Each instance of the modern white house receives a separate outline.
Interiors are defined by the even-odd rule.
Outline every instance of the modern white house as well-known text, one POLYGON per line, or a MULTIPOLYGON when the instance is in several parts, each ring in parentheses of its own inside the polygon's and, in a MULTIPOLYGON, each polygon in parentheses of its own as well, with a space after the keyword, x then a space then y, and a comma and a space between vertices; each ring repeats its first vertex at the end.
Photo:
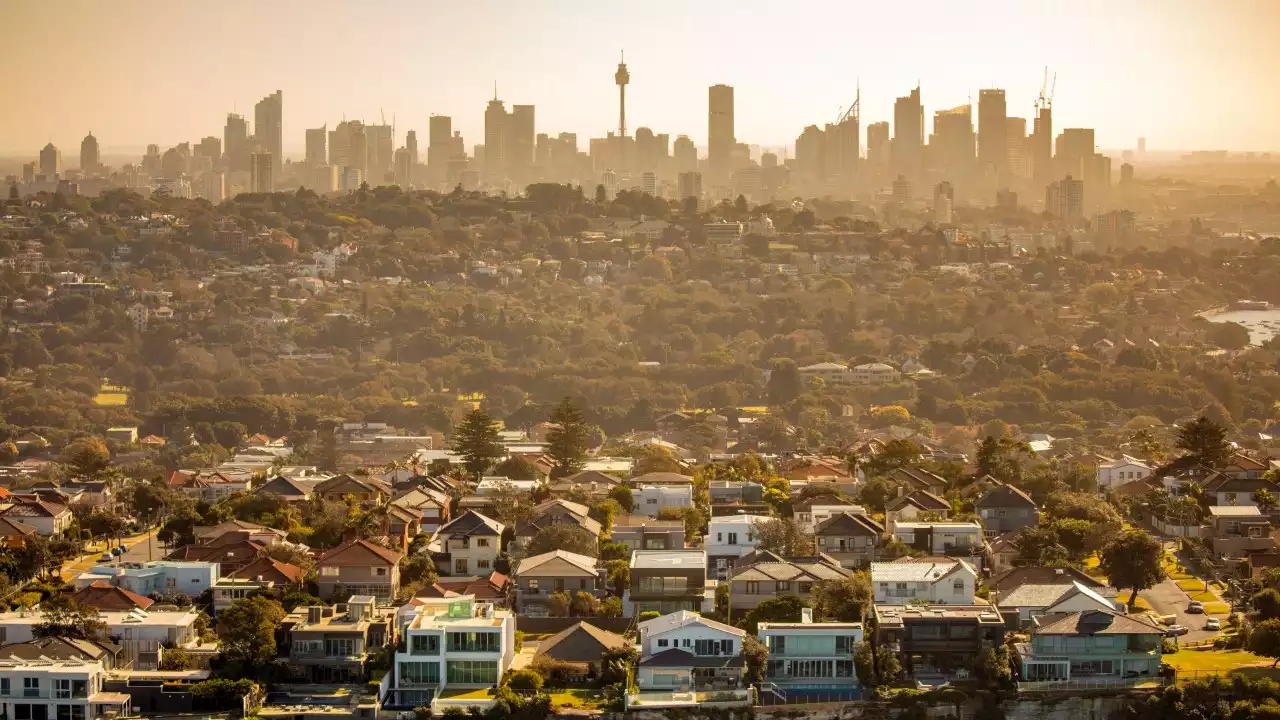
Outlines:
POLYGON ((883 363, 869 363, 853 367, 851 371, 854 383, 860 385, 882 385, 900 382, 902 378, 902 373, 891 366, 883 363))
POLYGON ((708 572, 710 577, 725 578, 734 560, 750 553, 757 547, 759 540, 755 525, 770 520, 768 516, 744 514, 714 517, 709 521, 707 534, 704 540, 707 558, 708 572))
POLYGON ((506 477, 496 476, 488 476, 481 479, 476 488, 476 494, 480 496, 491 496, 513 491, 522 493, 531 494, 538 485, 538 481, 532 480, 514 480, 506 477))
POLYGON ((494 608, 493 604, 477 602, 472 594, 435 601, 428 601, 413 608, 402 608, 400 615, 404 650, 395 654, 393 679, 386 705, 397 708, 411 708, 429 705, 436 714, 442 713, 446 706, 491 705, 491 700, 460 702, 440 697, 446 690, 484 688, 497 685, 515 658, 515 617, 511 611, 494 608))
MULTIPOLYGON (((163 647, 181 647, 189 650, 199 645, 199 637, 194 625, 201 614, 195 610, 147 612, 136 608, 127 612, 100 612, 99 617, 107 626, 107 633, 114 638, 118 638, 123 650, 121 664, 131 663, 136 670, 153 670, 157 668, 163 647)), ((20 610, 0 613, 0 641, 6 644, 32 641, 34 626, 43 621, 43 612, 36 610, 20 610)))
POLYGON ((102 687, 109 673, 100 660, 89 661, 75 658, 30 660, 13 657, 0 660, 0 710, 5 718, 29 720, 96 720, 100 718, 130 716, 131 696, 125 693, 105 692, 102 687))
POLYGON ((769 657, 766 668, 766 681, 784 687, 795 685, 856 688, 859 684, 854 670, 853 657, 854 647, 865 637, 862 623, 814 622, 812 608, 802 608, 800 623, 772 622, 759 622, 757 636, 769 649, 769 657))
POLYGON ((693 506, 693 487, 691 482, 686 484, 677 483, 647 484, 638 484, 632 488, 634 506, 634 514, 656 517, 660 511, 666 508, 684 508, 693 506))
POLYGON ((636 676, 639 692, 627 695, 627 708, 691 706, 702 704, 750 704, 751 694, 744 681, 745 663, 741 653, 746 631, 702 617, 698 613, 682 610, 638 624, 641 654, 636 676))
POLYGON ((930 555, 940 555, 969 548, 977 552, 983 545, 983 530, 979 524, 972 522, 900 522, 895 524, 891 531, 894 537, 906 545, 919 549, 930 555))
POLYGON ((1137 480, 1145 479, 1151 475, 1153 470, 1149 464, 1139 459, 1126 455, 1121 455, 1121 457, 1111 461, 1098 464, 1096 468, 1096 477, 1098 488, 1104 488, 1121 485, 1137 480))
POLYGON ((798 372, 806 387, 815 379, 820 379, 825 386, 849 384, 853 381, 853 376, 848 366, 840 363, 828 362, 822 362, 798 368, 798 372))
POLYGON ((124 562, 97 565, 76 577, 73 582, 77 589, 88 586, 97 581, 103 581, 143 596, 177 590, 191 597, 198 596, 211 587, 220 576, 220 564, 215 562, 162 560, 146 562, 124 562))
POLYGON ((871 581, 875 602, 899 605, 914 601, 941 604, 973 605, 977 581, 977 574, 972 566, 961 560, 945 562, 919 561, 897 561, 871 563, 871 581))

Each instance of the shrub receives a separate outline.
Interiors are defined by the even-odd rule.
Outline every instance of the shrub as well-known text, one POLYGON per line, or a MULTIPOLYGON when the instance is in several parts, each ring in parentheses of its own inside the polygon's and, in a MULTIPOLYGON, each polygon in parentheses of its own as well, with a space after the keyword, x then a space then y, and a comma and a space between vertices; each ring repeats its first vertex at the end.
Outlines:
POLYGON ((460 720, 468 717, 467 711, 460 707, 456 706, 450 706, 445 708, 441 716, 450 720, 460 720))
POLYGON ((578 665, 544 657, 539 659, 530 667, 544 678, 546 687, 560 688, 573 686, 582 673, 578 665))
POLYGON ((164 651, 158 668, 163 671, 181 671, 191 669, 191 658, 182 648, 173 648, 164 651))
POLYGON ((660 612, 651 610, 642 612, 638 617, 638 622, 644 622, 661 616, 660 612))
POLYGON ((1172 638, 1165 638, 1162 642, 1162 654, 1168 655, 1175 654, 1179 651, 1179 645, 1176 639, 1172 638))
POLYGON ((507 685, 514 690, 529 691, 537 691, 541 689, 544 683, 544 679, 542 675, 534 669, 527 668, 511 672, 507 679, 507 685))

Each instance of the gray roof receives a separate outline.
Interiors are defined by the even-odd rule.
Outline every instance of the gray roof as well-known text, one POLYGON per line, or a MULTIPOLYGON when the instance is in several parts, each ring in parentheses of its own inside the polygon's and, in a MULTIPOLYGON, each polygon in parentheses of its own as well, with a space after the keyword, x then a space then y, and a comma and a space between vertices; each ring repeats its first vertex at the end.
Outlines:
POLYGON ((1032 634, 1037 635, 1079 635, 1124 634, 1165 635, 1165 630, 1155 624, 1135 616, 1131 616, 1099 610, 1095 611, 1073 613, 1040 628, 1032 634))
POLYGON ((1033 608, 1039 608, 1048 607, 1054 604, 1076 586, 1073 582, 1063 584, 1027 584, 1019 586, 1006 597, 998 598, 998 602, 1001 607, 1014 608, 1028 607, 1033 608))

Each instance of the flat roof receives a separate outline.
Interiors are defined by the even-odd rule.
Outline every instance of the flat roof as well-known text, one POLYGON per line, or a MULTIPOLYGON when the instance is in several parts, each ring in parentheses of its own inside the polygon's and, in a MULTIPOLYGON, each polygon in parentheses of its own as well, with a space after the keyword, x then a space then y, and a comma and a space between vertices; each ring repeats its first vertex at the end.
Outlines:
POLYGON ((981 526, 973 522, 899 522, 894 525, 898 528, 914 529, 931 528, 954 529, 969 529, 981 531, 981 526))
POLYGON ((632 555, 631 564, 632 569, 700 568, 706 568, 706 553, 700 549, 689 549, 681 550, 673 549, 671 550, 635 550, 632 555))
POLYGON ((764 632, 772 629, 799 630, 818 632, 847 629, 852 630, 863 630, 863 624, 855 622, 815 622, 811 623, 779 622, 762 622, 757 624, 759 631, 764 632))
POLYGON ((1217 517, 1260 517, 1262 514, 1258 507, 1254 506, 1210 506, 1208 509, 1211 515, 1217 517))
POLYGON ((918 621, 956 619, 975 619, 979 625, 1004 626, 1004 621, 997 608, 989 604, 977 605, 888 605, 875 604, 875 611, 878 624, 882 627, 901 627, 907 620, 918 621))

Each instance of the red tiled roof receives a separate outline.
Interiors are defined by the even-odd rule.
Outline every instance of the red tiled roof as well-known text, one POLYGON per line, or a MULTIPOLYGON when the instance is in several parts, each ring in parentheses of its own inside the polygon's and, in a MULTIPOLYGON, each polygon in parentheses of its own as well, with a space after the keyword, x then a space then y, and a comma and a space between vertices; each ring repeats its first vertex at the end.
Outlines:
POLYGON ((154 604, 153 600, 124 589, 99 580, 71 594, 71 598, 79 602, 104 611, 128 611, 134 608, 145 610, 154 604))

